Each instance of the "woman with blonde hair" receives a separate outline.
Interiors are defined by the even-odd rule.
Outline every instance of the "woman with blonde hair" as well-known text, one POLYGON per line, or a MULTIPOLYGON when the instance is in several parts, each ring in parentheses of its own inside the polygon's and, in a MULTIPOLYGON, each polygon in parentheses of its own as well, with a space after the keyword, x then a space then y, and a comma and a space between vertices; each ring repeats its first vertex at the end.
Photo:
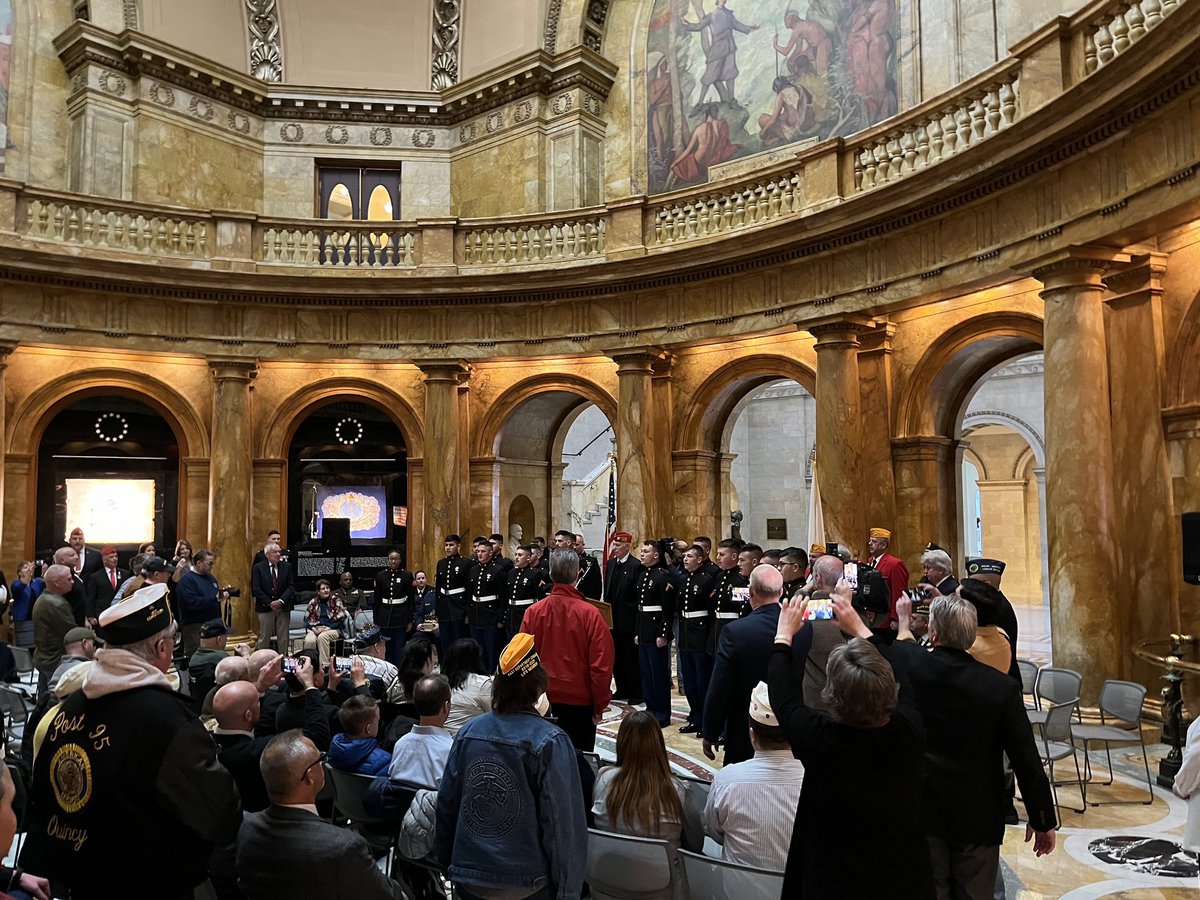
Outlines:
POLYGON ((682 845, 686 849, 699 851, 704 844, 699 822, 684 814, 684 785, 671 772, 661 728, 653 714, 645 711, 635 711, 622 720, 616 739, 616 764, 600 771, 594 788, 592 809, 596 828, 614 832, 668 840, 673 853, 682 845))

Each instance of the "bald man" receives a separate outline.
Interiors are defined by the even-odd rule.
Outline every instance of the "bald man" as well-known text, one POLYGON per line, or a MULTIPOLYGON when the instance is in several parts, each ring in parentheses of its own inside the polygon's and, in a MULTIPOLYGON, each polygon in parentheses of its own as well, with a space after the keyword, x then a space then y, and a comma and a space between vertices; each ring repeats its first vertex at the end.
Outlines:
MULTIPOLYGON (((254 729, 260 715, 261 687, 278 681, 283 658, 276 655, 276 659, 260 671, 258 682, 234 681, 219 688, 213 698, 213 713, 217 723, 213 736, 220 749, 219 760, 235 779, 242 797, 243 809, 247 812, 265 809, 269 802, 259 763, 270 737, 255 737, 254 729)), ((310 660, 302 657, 298 661, 296 676, 305 687, 303 733, 316 742, 328 743, 330 739, 328 717, 321 699, 321 692, 315 688, 310 660)))
MULTIPOLYGON (((782 574, 773 566, 763 564, 753 569, 749 578, 750 613, 743 618, 729 622, 721 631, 714 669, 704 707, 702 732, 704 753, 710 759, 716 759, 715 751, 724 736, 725 749, 724 762, 726 766, 752 759, 754 752, 750 737, 748 714, 751 694, 760 681, 766 681, 766 664, 773 645, 780 612, 779 602, 783 586, 782 574)), ((803 669, 811 642, 811 629, 807 624, 796 633, 792 643, 793 665, 803 669)))

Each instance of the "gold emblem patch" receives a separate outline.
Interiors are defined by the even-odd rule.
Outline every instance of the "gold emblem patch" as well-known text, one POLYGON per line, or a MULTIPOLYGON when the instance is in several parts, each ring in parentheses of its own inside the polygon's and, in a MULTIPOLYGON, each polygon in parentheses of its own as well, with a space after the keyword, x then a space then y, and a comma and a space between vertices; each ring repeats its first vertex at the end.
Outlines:
POLYGON ((92 790, 92 777, 90 761, 83 748, 76 744, 70 743, 62 746, 55 752, 50 764, 50 781, 59 807, 66 813, 76 813, 88 803, 92 790))

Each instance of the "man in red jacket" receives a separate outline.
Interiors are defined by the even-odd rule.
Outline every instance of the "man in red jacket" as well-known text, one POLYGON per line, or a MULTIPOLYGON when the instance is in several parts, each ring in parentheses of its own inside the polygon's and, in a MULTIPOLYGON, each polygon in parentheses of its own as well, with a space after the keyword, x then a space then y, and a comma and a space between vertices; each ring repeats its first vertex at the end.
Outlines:
POLYGON ((572 549, 555 549, 550 552, 549 571, 553 586, 549 595, 528 608, 520 630, 533 635, 543 666, 549 674, 548 696, 553 714, 578 751, 594 751, 596 727, 611 698, 614 651, 612 636, 600 612, 583 598, 574 585, 579 573, 579 555, 572 549))
POLYGON ((888 627, 894 627, 898 621, 896 613, 896 603, 908 586, 909 572, 903 561, 889 552, 891 536, 890 530, 875 527, 870 529, 868 542, 869 564, 880 572, 888 583, 890 594, 888 627))

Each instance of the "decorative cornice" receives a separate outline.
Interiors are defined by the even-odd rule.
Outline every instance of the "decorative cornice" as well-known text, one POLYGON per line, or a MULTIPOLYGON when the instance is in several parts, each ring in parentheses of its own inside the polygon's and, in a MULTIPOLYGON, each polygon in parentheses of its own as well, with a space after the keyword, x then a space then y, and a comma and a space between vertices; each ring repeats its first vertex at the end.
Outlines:
POLYGON ((434 0, 433 11, 431 85, 434 90, 441 90, 457 84, 459 77, 459 57, 461 0, 434 0))
POLYGON ((261 81, 269 83, 280 83, 283 79, 283 58, 280 37, 280 23, 277 4, 277 0, 246 0, 250 50, 250 74, 261 81))

